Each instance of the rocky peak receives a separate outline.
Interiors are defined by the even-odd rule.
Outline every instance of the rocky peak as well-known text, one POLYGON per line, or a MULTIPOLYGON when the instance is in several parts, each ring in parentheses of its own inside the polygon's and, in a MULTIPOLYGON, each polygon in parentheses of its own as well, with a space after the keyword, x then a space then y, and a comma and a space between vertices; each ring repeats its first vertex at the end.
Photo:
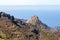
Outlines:
POLYGON ((31 18, 26 21, 26 23, 29 23, 33 25, 39 25, 41 22, 38 17, 39 16, 32 16, 31 18))

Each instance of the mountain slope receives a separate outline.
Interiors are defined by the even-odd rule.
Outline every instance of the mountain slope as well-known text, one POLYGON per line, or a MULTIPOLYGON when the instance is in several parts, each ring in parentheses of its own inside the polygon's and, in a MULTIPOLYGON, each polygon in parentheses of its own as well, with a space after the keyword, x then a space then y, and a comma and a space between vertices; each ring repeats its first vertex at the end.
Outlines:
MULTIPOLYGON (((25 19, 21 20, 23 19, 18 19, 13 16, 9 15, 11 14, 7 14, 4 12, 0 12, 0 39, 3 40, 60 40, 60 36, 56 33, 58 32, 54 33, 56 32, 52 33, 53 32, 49 29, 51 28, 49 27, 45 24, 41 22, 37 16, 33 16, 29 19, 25 21, 23 20, 25 19)), ((60 34, 60 33, 59 32, 59 34, 60 34)))

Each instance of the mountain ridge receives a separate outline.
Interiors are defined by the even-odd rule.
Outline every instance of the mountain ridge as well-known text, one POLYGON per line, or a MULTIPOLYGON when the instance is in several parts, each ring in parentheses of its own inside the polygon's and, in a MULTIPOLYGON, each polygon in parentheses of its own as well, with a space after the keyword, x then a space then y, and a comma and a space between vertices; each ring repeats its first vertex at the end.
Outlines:
POLYGON ((26 20, 22 19, 18 19, 13 16, 11 16, 11 15, 4 12, 0 12, 0 36, 1 40, 3 39, 4 40, 60 40, 60 35, 59 37, 60 33, 59 31, 56 31, 52 29, 48 26, 42 22, 40 21, 42 20, 38 20, 40 19, 36 16, 32 16, 30 19, 26 20))

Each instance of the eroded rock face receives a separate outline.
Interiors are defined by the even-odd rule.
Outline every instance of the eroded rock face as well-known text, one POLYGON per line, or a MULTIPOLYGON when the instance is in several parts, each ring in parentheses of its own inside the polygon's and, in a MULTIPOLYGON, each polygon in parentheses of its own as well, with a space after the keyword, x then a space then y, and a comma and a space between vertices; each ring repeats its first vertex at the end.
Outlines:
POLYGON ((40 19, 36 16, 32 16, 31 18, 26 21, 26 23, 29 23, 33 25, 40 25, 41 21, 38 20, 40 19))

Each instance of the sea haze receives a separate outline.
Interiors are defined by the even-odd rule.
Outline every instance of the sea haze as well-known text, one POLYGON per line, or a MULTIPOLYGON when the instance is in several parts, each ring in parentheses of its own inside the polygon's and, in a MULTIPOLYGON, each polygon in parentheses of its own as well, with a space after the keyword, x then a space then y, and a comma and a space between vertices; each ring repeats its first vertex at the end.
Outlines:
POLYGON ((32 6, 33 5, 26 6, 28 5, 24 6, 20 5, 22 6, 0 6, 0 11, 2 11, 15 16, 16 18, 27 19, 34 15, 37 15, 41 21, 49 26, 53 27, 56 26, 60 26, 60 6, 56 5, 52 6, 53 5, 39 5, 41 6, 36 5, 32 6))

